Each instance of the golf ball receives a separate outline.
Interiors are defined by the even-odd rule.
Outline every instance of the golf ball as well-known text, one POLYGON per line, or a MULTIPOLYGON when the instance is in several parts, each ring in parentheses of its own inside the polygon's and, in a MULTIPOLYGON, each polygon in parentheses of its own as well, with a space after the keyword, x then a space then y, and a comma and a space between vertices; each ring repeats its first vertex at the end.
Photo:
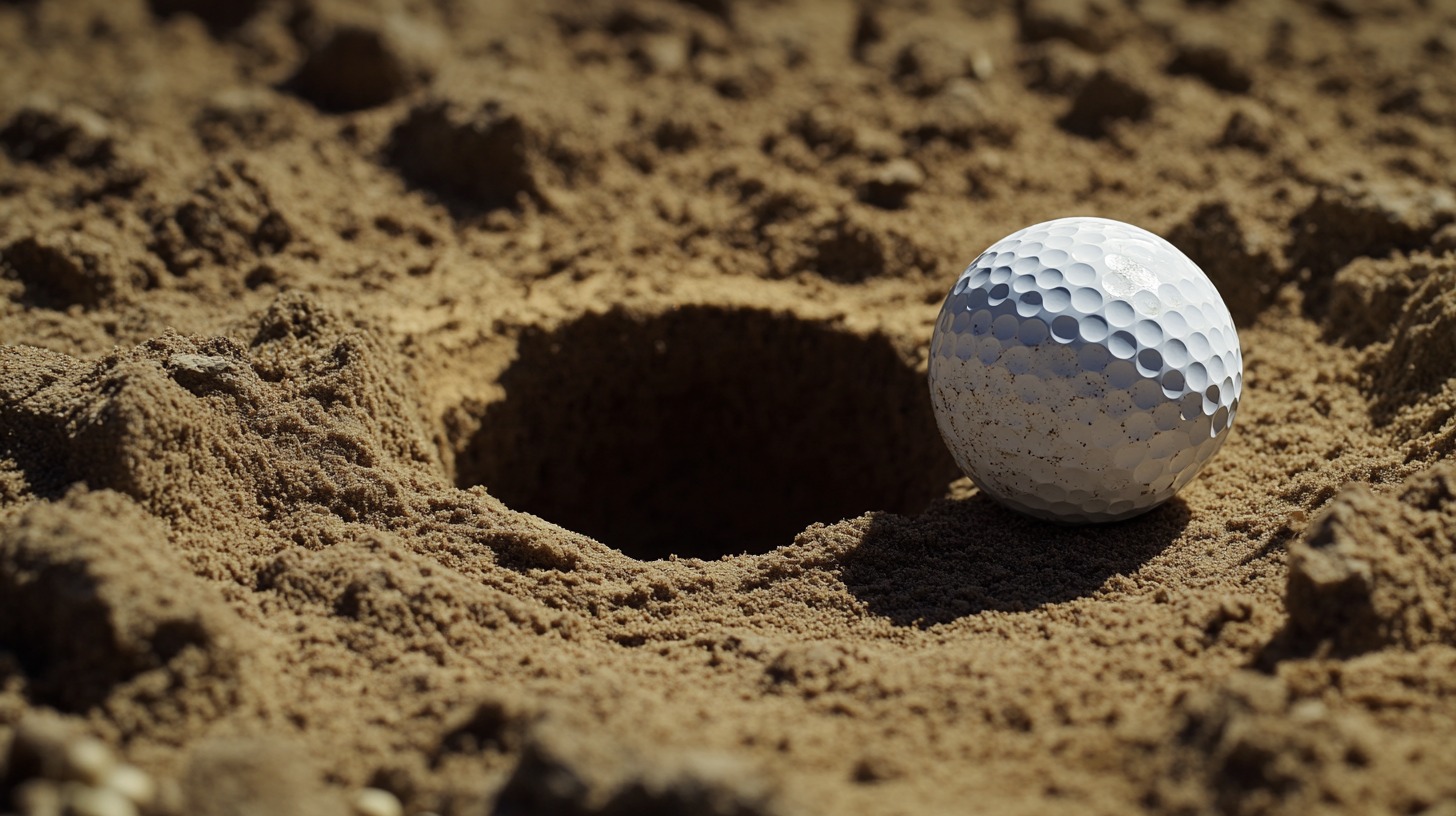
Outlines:
POLYGON ((1169 499, 1192 478, 1226 440, 1239 406, 1243 358, 1232 317, 1212 282, 1191 260, 1164 239, 1136 226, 1103 218, 1069 217, 1029 226, 993 244, 964 270, 947 296, 934 329, 928 378, 938 428, 961 469, 990 497, 1033 516, 1062 521, 1115 521, 1146 511, 1169 499))

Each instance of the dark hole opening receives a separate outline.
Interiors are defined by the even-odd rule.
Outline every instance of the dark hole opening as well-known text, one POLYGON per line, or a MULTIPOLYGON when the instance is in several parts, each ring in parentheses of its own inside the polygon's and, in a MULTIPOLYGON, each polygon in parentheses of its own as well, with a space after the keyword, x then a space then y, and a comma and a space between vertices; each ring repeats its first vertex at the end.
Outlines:
POLYGON ((486 407, 479 430, 458 453, 457 480, 463 486, 481 484, 507 504, 593 537, 640 560, 675 555, 708 559, 781 547, 812 522, 833 522, 876 509, 915 514, 941 495, 958 472, 938 434, 923 377, 880 335, 863 335, 781 314, 751 309, 692 306, 647 316, 618 311, 586 315, 553 331, 529 330, 520 340, 517 359, 500 379, 506 396, 486 407))

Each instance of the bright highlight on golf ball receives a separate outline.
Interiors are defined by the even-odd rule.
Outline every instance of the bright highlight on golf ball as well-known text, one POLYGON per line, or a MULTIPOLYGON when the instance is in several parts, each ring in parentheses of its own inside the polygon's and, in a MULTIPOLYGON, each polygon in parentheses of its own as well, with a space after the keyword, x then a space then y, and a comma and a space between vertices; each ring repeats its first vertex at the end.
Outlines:
POLYGON ((1112 521, 1131 517, 1163 503, 1190 481, 1226 440, 1238 409, 1242 382, 1242 351, 1230 313, 1210 279, 1176 247, 1153 233, 1116 220, 1072 216, 1029 226, 993 244, 965 269, 946 298, 934 330, 928 377, 937 426, 959 466, 986 494, 1008 506, 1041 518, 1073 522, 1112 521))

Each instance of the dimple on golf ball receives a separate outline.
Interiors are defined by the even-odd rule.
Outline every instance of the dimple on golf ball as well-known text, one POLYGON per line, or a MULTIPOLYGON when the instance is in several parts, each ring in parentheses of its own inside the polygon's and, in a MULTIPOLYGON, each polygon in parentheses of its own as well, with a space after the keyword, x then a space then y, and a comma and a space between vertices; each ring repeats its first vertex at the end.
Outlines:
POLYGON ((1012 508, 1046 519, 1077 522, 1120 520, 1146 511, 1169 499, 1193 477, 1226 440, 1239 406, 1242 381, 1242 351, 1230 313, 1208 276, 1171 243, 1139 227, 1105 218, 1068 217, 1026 227, 993 244, 965 269, 946 298, 934 329, 928 377, 937 426, 959 466, 984 493, 1012 508))

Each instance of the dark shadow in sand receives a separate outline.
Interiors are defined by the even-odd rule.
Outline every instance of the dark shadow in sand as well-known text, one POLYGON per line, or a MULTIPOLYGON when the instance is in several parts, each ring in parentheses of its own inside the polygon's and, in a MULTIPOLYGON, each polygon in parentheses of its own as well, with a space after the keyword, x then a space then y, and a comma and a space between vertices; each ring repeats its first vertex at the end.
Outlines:
POLYGON ((982 495, 937 503, 918 516, 908 517, 886 513, 875 518, 861 545, 845 557, 841 573, 845 586, 875 614, 889 618, 895 625, 924 627, 987 611, 1023 611, 1084 596, 1094 591, 1113 575, 1132 573, 1182 534, 1191 516, 1185 503, 1178 497, 1151 512, 1127 521, 1094 525, 1062 525, 1037 520, 1004 508, 982 495))
POLYGON ((957 472, 936 427, 924 379, 883 334, 858 334, 829 323, 759 309, 689 304, 660 314, 641 315, 623 309, 587 314, 552 330, 523 331, 515 363, 499 378, 506 396, 483 408, 480 427, 455 458, 461 486, 481 485, 515 509, 533 513, 643 560, 677 556, 713 559, 745 552, 767 553, 816 521, 859 516, 868 506, 911 515, 938 499, 957 472))

